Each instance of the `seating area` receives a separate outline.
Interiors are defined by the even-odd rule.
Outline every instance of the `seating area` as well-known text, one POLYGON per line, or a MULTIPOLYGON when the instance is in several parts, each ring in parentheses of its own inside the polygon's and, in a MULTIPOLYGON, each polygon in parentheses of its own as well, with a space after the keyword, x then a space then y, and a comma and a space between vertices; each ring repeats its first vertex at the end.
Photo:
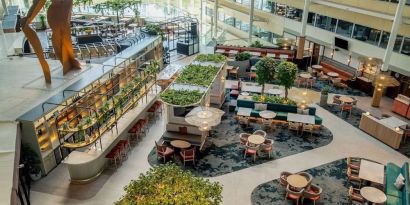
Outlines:
POLYGON ((300 172, 295 174, 288 172, 282 172, 280 176, 280 183, 286 190, 285 200, 290 199, 298 204, 304 204, 304 202, 308 200, 313 202, 313 204, 320 200, 323 189, 319 186, 312 183, 314 179, 312 175, 306 172, 300 172))

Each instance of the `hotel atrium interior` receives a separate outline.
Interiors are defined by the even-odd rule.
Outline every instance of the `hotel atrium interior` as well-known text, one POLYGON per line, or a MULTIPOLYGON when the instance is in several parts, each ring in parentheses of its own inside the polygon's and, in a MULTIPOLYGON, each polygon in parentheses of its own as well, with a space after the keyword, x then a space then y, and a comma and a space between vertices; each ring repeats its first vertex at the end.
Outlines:
POLYGON ((0 0, 0 205, 55 205, 59 204, 102 205, 280 205, 286 204, 313 205, 381 204, 386 205, 410 205, 410 9, 410 0, 0 0))

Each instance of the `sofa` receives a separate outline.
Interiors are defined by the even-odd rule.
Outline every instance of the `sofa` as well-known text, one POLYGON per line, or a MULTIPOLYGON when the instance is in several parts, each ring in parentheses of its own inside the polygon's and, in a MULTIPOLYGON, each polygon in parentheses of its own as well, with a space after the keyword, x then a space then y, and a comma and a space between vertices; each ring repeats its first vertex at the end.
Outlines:
MULTIPOLYGON (((287 119, 287 114, 290 113, 297 113, 298 109, 297 106, 291 105, 286 105, 270 103, 264 103, 262 104, 267 104, 267 110, 273 111, 277 114, 275 118, 273 119, 277 120, 286 121, 287 119)), ((255 103, 261 103, 249 100, 238 99, 237 101, 237 105, 235 109, 235 112, 237 112, 240 106, 241 107, 250 108, 252 109, 251 116, 252 117, 259 117, 259 111, 255 109, 255 103)), ((321 125, 322 123, 322 118, 319 118, 321 117, 315 115, 316 113, 316 108, 314 107, 308 107, 308 114, 310 115, 314 115, 315 117, 315 124, 317 125, 321 125)))
POLYGON ((342 82, 346 83, 349 79, 353 77, 353 74, 343 70, 327 62, 323 61, 321 61, 320 65, 323 67, 322 70, 325 73, 331 72, 335 72, 339 74, 339 78, 343 79, 342 80, 342 82))
POLYGON ((400 167, 392 163, 388 163, 386 167, 386 182, 385 187, 386 185, 385 192, 387 197, 387 201, 386 204, 389 205, 408 205, 410 204, 409 179, 409 163, 405 162, 402 167, 400 167), (400 190, 398 190, 394 184, 396 180, 396 179, 400 173, 402 174, 405 179, 405 183, 404 187, 400 190))

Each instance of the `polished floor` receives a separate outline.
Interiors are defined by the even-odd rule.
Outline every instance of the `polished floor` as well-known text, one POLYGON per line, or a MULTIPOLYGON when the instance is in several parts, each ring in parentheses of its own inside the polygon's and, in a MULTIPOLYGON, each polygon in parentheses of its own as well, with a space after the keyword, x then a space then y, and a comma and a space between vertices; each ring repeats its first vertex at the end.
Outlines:
MULTIPOLYGON (((329 129, 333 135, 333 141, 326 145, 321 147, 285 157, 247 168, 219 176, 208 178, 212 181, 219 181, 223 186, 223 204, 230 204, 234 205, 243 204, 251 204, 251 196, 254 189, 261 184, 277 179, 281 171, 285 171, 296 172, 309 169, 351 156, 365 158, 385 164, 390 161, 401 165, 405 161, 410 162, 409 158, 401 154, 368 135, 360 130, 319 106, 315 105, 317 108, 317 115, 323 118, 323 125, 329 129)), ((165 123, 162 117, 156 124, 152 126, 148 134, 132 151, 127 161, 116 171, 108 174, 95 183, 90 184, 80 188, 74 188, 68 182, 68 176, 66 168, 62 164, 58 167, 45 178, 40 181, 42 187, 48 187, 40 189, 34 185, 31 197, 33 204, 111 204, 119 198, 123 192, 123 187, 131 180, 136 178, 141 173, 146 171, 151 167, 147 158, 152 149, 155 140, 160 138, 164 130, 165 123), (90 194, 84 196, 83 192, 87 192, 90 194)), ((310 103, 315 104, 318 100, 319 94, 315 91, 297 88, 293 88, 290 92, 290 98, 307 99, 310 103)), ((373 111, 367 103, 370 103, 370 97, 360 97, 358 106, 363 110, 368 111, 373 111)), ((388 107, 391 102, 388 98, 383 98, 382 107, 383 112, 388 112, 388 107)), ((230 88, 231 81, 227 81, 226 86, 230 88)))

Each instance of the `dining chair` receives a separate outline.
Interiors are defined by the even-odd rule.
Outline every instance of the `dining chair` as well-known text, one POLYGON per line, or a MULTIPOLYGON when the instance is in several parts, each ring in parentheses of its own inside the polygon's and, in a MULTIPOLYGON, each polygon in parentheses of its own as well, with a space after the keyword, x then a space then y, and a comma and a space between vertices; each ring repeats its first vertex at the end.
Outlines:
POLYGON ((268 157, 271 158, 271 156, 273 153, 273 145, 274 141, 270 139, 265 139, 264 144, 263 142, 261 151, 268 154, 268 157))
POLYGON ((361 204, 365 204, 365 200, 363 196, 360 193, 360 189, 352 188, 354 187, 350 186, 348 191, 349 203, 349 204, 353 204, 351 203, 354 202, 361 204))
POLYGON ((295 191, 291 189, 289 184, 288 183, 286 190, 285 202, 287 205, 287 199, 291 199, 292 201, 296 201, 296 205, 298 205, 300 200, 301 199, 303 195, 304 189, 298 190, 300 191, 295 191))
POLYGON ((242 145, 246 145, 248 141, 248 137, 252 134, 246 133, 241 133, 240 136, 240 144, 242 145))
POLYGON ((341 114, 345 111, 347 111, 349 114, 350 117, 353 107, 353 105, 349 103, 344 103, 342 104, 341 105, 341 114))
POLYGON ((287 178, 289 176, 293 174, 293 173, 285 171, 284 171, 280 173, 280 178, 279 178, 280 180, 279 181, 282 186, 286 187, 288 185, 287 178))
POLYGON ((358 99, 354 97, 350 97, 353 99, 352 104, 354 106, 356 106, 358 101, 358 99))
POLYGON ((174 157, 174 149, 171 148, 167 146, 158 144, 156 140, 155 142, 156 146, 156 149, 157 159, 161 159, 162 158, 165 164, 166 161, 166 158, 170 156, 174 157))
POLYGON ((355 183, 357 184, 359 189, 361 188, 362 182, 361 178, 358 175, 358 173, 353 173, 352 169, 349 167, 348 166, 346 173, 347 173, 348 181, 351 184, 355 184, 355 183))
POLYGON ((297 173, 297 174, 306 178, 307 182, 308 182, 306 187, 305 188, 305 189, 309 189, 311 184, 313 180, 313 176, 310 174, 306 172, 301 172, 297 173))
POLYGON ((402 127, 404 128, 402 128, 404 132, 403 137, 403 143, 406 143, 407 137, 410 136, 410 125, 408 124, 404 126, 402 127))
POLYGON ((306 132, 310 133, 311 138, 312 137, 314 130, 314 126, 311 124, 303 124, 302 127, 302 136, 304 132, 306 132))
POLYGON ((316 185, 312 184, 308 190, 306 189, 304 190, 302 198, 302 204, 304 204, 304 200, 307 199, 313 201, 313 205, 317 204, 316 203, 320 198, 320 196, 323 191, 324 190, 320 187, 316 185))
POLYGON ((315 79, 313 78, 309 79, 307 81, 306 87, 308 87, 312 88, 313 87, 315 83, 315 79))
POLYGON ((240 125, 244 127, 248 127, 249 125, 249 118, 244 116, 238 116, 238 121, 240 125))
POLYGON ((238 67, 235 67, 229 70, 228 71, 228 76, 233 77, 235 77, 235 79, 238 79, 238 67))
POLYGON ((297 87, 301 87, 300 86, 302 83, 302 79, 298 77, 294 82, 294 83, 297 87))
POLYGON ((257 130, 252 134, 256 135, 260 135, 264 137, 265 139, 267 134, 265 131, 261 130, 257 130))
POLYGON ((289 120, 288 125, 288 129, 289 131, 292 130, 296 131, 297 134, 299 134, 300 126, 300 124, 295 122, 290 122, 289 120))
POLYGON ((360 159, 358 160, 354 159, 356 158, 349 157, 345 160, 347 161, 347 166, 351 168, 352 170, 353 171, 358 172, 360 169, 360 159))
POLYGON ((274 121, 271 119, 262 119, 262 124, 266 130, 273 129, 272 122, 274 121))
POLYGON ((247 155, 249 155, 253 156, 253 161, 255 162, 256 160, 257 152, 259 149, 259 145, 251 145, 248 143, 244 146, 246 147, 244 153, 244 157, 245 159, 247 155))
POLYGON ((184 164, 184 168, 186 163, 187 162, 192 161, 194 166, 195 164, 195 150, 196 148, 195 147, 190 149, 184 150, 183 149, 180 153, 180 157, 181 156, 184 164))
POLYGON ((338 95, 334 95, 333 98, 333 104, 338 104, 338 105, 342 104, 342 100, 341 102, 340 97, 342 96, 338 95))

